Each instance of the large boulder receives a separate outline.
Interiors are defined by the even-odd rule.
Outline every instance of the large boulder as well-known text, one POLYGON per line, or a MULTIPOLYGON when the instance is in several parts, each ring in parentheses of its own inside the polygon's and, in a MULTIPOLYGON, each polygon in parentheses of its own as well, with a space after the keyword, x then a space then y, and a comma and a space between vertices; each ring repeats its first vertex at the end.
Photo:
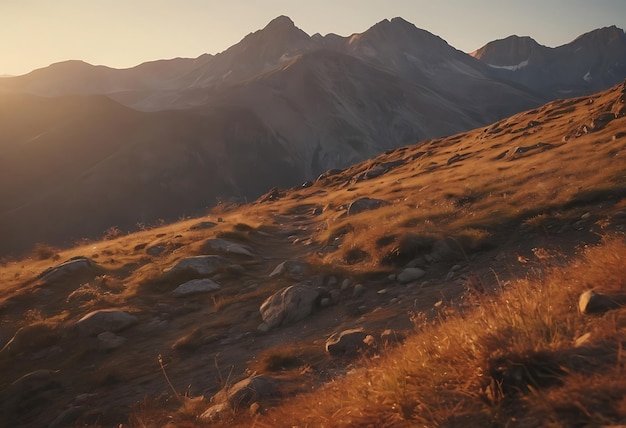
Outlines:
POLYGON ((264 329, 268 330, 281 325, 286 325, 296 322, 305 318, 311 313, 318 303, 320 298, 320 292, 317 288, 304 284, 297 284, 282 289, 271 296, 264 301, 260 308, 261 316, 265 325, 264 329))
POLYGON ((113 332, 117 332, 127 328, 137 323, 139 319, 125 311, 109 309, 111 310, 98 310, 89 313, 77 321, 76 325, 83 334, 91 336, 96 336, 101 333, 106 331, 113 332))
POLYGON ((174 296, 181 297, 215 291, 221 288, 220 284, 210 279, 196 279, 188 281, 182 284, 175 289, 172 293, 174 296))
POLYGON ((388 205, 388 202, 378 199, 369 198, 365 197, 354 201, 348 206, 347 214, 350 215, 348 216, 357 214, 365 211, 374 210, 386 205, 388 205))
POLYGON ((40 280, 45 283, 52 283, 60 281, 73 280, 88 280, 93 278, 100 272, 97 266, 91 259, 84 257, 75 257, 56 266, 47 269, 38 276, 40 280))
POLYGON ((211 250, 238 255, 249 257, 253 257, 255 256, 251 248, 243 244, 237 243, 223 239, 219 238, 213 238, 208 240, 204 244, 204 248, 211 250))
POLYGON ((216 255, 202 255, 200 256, 190 257, 182 259, 165 273, 169 275, 180 273, 187 273, 198 276, 207 276, 218 272, 219 270, 232 265, 232 263, 226 258, 216 255))

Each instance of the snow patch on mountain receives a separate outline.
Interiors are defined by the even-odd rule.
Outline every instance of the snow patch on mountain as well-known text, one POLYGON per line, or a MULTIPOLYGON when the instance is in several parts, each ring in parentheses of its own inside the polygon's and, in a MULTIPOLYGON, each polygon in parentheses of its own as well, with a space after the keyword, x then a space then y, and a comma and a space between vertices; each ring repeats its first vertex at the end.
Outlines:
POLYGON ((497 69, 503 69, 507 70, 514 71, 521 69, 529 65, 529 60, 525 60, 516 65, 502 66, 493 65, 491 64, 487 64, 489 67, 497 69))

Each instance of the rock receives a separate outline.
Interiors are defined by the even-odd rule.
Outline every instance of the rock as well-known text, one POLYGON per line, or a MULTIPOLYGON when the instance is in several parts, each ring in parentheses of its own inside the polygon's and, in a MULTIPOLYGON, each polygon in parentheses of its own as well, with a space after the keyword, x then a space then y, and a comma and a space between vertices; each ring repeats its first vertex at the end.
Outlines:
POLYGON ((77 421, 80 416, 82 416, 85 411, 85 408, 81 406, 73 406, 68 408, 59 414, 48 426, 48 428, 60 428, 64 427, 73 426, 72 424, 77 421))
POLYGON ((197 279, 191 280, 182 284, 175 289, 172 293, 174 296, 181 297, 215 291, 221 288, 220 284, 210 279, 204 278, 206 279, 197 279))
POLYGON ((264 333, 266 333, 270 331, 270 329, 269 325, 263 322, 264 323, 259 324, 259 325, 257 328, 258 331, 264 333))
POLYGON ((188 229, 191 230, 203 230, 212 228, 216 226, 217 224, 213 222, 209 221, 203 221, 199 223, 194 224, 188 229))
POLYGON ((218 238, 208 239, 204 244, 204 248, 211 249, 217 251, 238 255, 249 257, 255 257, 254 253, 253 253, 251 248, 247 246, 242 244, 229 241, 224 239, 218 238))
POLYGON ((379 199, 366 198, 362 198, 352 202, 348 207, 347 215, 354 215, 365 211, 374 210, 389 204, 387 202, 379 199))
POLYGON ((94 336, 106 331, 117 332, 127 328, 137 323, 138 321, 136 317, 124 311, 116 310, 98 310, 89 313, 77 321, 76 325, 83 334, 94 336))
POLYGON ((60 337, 58 333, 53 327, 42 322, 29 325, 20 328, 5 346, 0 350, 0 354, 16 355, 28 352, 34 352, 53 345, 57 343, 60 337))
POLYGON ((603 129, 608 123, 616 118, 615 114, 611 112, 605 112, 598 115, 592 119, 590 123, 590 127, 593 131, 597 131, 603 129))
POLYGON ((397 275, 397 280, 404 284, 412 282, 417 280, 421 278, 427 274, 423 269, 417 268, 407 268, 397 275))
POLYGON ((351 286, 352 282, 349 278, 347 278, 343 280, 341 286, 341 291, 345 291, 346 290, 351 286))
POLYGON ((97 335, 99 342, 100 347, 105 350, 112 350, 117 348, 121 346, 125 343, 127 339, 123 337, 119 336, 114 333, 110 331, 106 331, 97 335))
POLYGON ((269 277, 281 276, 286 274, 293 278, 297 278, 301 277, 305 275, 308 267, 307 263, 295 260, 288 260, 283 262, 276 266, 274 270, 270 273, 269 277))
POLYGON ((311 313, 318 302, 320 295, 320 290, 305 284, 297 284, 282 289, 274 294, 264 301, 260 308, 260 312, 264 323, 271 329, 281 325, 285 325, 296 322, 305 318, 311 313))
POLYGON ((329 292, 329 295, 332 300, 332 303, 338 303, 340 300, 341 292, 340 290, 334 289, 329 292))
POLYGON ((579 311, 583 314, 600 314, 621 307, 620 302, 609 296, 603 294, 597 293, 593 290, 587 290, 580 295, 579 302, 579 311))
POLYGON ((99 270, 94 262, 85 257, 76 257, 58 265, 47 269, 38 276, 38 278, 45 283, 53 283, 62 280, 87 280, 92 279, 97 275, 99 270))
POLYGON ((232 266, 232 263, 226 258, 216 255, 201 255, 203 256, 198 256, 181 259, 179 262, 165 273, 169 275, 182 272, 187 272, 194 275, 201 276, 211 275, 223 268, 228 266, 232 266))
POLYGON ((59 370, 40 369, 29 373, 22 376, 6 387, 0 392, 0 402, 2 405, 3 415, 10 414, 20 414, 24 415, 39 412, 41 407, 49 403, 51 396, 58 395, 63 389, 58 375, 59 370))
POLYGON ((339 169, 331 169, 319 175, 315 182, 318 182, 324 180, 332 176, 340 174, 343 171, 339 169))
POLYGON ((156 245, 146 249, 146 253, 149 255, 153 256, 157 256, 161 254, 162 254, 165 249, 165 247, 161 245, 156 245))
POLYGON ((200 416, 200 420, 209 421, 219 418, 220 414, 230 409, 234 410, 246 408, 250 408, 252 404, 262 400, 276 396, 279 392, 278 383, 275 379, 267 376, 258 375, 252 376, 233 385, 225 387, 211 398, 212 406, 200 416))
POLYGON ((331 306, 333 304, 333 300, 330 298, 322 298, 320 302, 320 305, 323 309, 324 308, 331 306))
POLYGON ((365 291, 365 286, 364 288, 363 284, 356 284, 353 291, 353 297, 360 297, 365 291))
POLYGON ((334 276, 330 276, 327 281, 326 285, 331 288, 337 285, 338 281, 336 277, 334 276))
POLYGON ((372 337, 363 330, 359 328, 360 329, 352 329, 333 334, 327 339, 325 347, 328 354, 335 357, 352 356, 366 349, 370 346, 365 342, 369 342, 368 337, 372 337))

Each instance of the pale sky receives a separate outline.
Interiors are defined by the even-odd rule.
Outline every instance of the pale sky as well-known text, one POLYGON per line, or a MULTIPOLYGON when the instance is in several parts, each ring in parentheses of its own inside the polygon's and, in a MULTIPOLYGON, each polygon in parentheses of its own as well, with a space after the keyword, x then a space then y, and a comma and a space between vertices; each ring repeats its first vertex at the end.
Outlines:
POLYGON ((55 62, 73 59, 120 68, 132 67, 146 61, 177 57, 196 57, 204 53, 218 53, 241 40, 247 34, 262 28, 277 15, 287 15, 309 35, 334 33, 344 36, 362 32, 381 20, 400 16, 419 27, 441 37, 458 49, 469 53, 490 41, 514 34, 531 36, 540 43, 549 46, 558 46, 569 42, 579 35, 597 28, 613 25, 626 29, 626 0, 346 0, 147 0, 0 0, 0 74, 20 75, 55 62))

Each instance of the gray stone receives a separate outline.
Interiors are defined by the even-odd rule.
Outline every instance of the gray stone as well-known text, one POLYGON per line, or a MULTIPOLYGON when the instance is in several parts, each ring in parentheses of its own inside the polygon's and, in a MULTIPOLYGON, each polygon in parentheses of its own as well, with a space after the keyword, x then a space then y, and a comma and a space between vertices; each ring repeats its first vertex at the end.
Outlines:
POLYGON ((290 324, 306 318, 313 310, 320 296, 320 290, 305 284, 297 284, 282 289, 274 294, 264 301, 260 308, 261 317, 271 330, 277 326, 290 324))
POLYGON ((48 428, 58 428, 71 426, 85 412, 85 408, 81 406, 73 406, 66 409, 57 416, 48 426, 48 428))
POLYGON ((407 268, 397 275, 397 280, 404 284, 412 282, 417 280, 421 278, 427 274, 423 269, 417 268, 407 268))
POLYGON ((582 314, 600 314, 621 307, 620 302, 614 298, 603 294, 597 293, 593 290, 587 290, 580 295, 579 302, 579 309, 582 314))
POLYGON ((158 256, 163 253, 163 252, 165 249, 165 247, 161 245, 156 245, 146 249, 146 253, 149 255, 154 256, 158 256))
POLYGON ((47 269, 37 277, 45 283, 51 283, 73 279, 82 280, 95 277, 98 272, 97 264, 85 257, 76 257, 58 265, 47 269))
POLYGON ((320 302, 320 306, 324 308, 331 306, 333 303, 332 299, 330 298, 322 298, 320 302))
POLYGON ((325 347, 328 354, 335 357, 351 356, 370 347, 366 341, 369 335, 362 329, 352 329, 333 334, 327 339, 325 347))
POLYGON ((346 290, 351 286, 352 282, 349 278, 347 278, 343 280, 341 286, 341 291, 345 291, 346 290))
POLYGON ((124 344, 127 339, 123 337, 119 336, 114 333, 110 331, 106 331, 97 335, 99 342, 100 347, 105 350, 112 350, 118 348, 124 344))
POLYGON ((224 239, 217 238, 207 240, 204 244, 205 248, 227 253, 249 257, 253 257, 255 256, 251 248, 247 246, 242 244, 229 241, 224 239))
POLYGON ((202 221, 191 226, 189 230, 200 230, 209 229, 215 227, 217 224, 213 222, 209 221, 202 221))
POLYGON ((353 297, 360 297, 365 291, 365 286, 364 288, 363 284, 356 284, 353 291, 353 297))
POLYGON ((288 275, 293 278, 298 278, 306 274, 307 268, 307 263, 295 260, 288 260, 283 262, 276 266, 274 270, 270 273, 269 277, 274 277, 279 276, 288 275))
POLYGON ((220 284, 210 279, 197 279, 191 280, 182 284, 175 289, 172 294, 178 297, 182 297, 192 295, 210 292, 218 290, 221 288, 220 284))
POLYGON ((198 256, 181 259, 179 262, 166 272, 166 274, 173 274, 183 272, 189 272, 189 273, 202 276, 211 275, 223 268, 228 266, 232 266, 232 263, 226 258, 216 255, 201 255, 203 256, 198 256))
POLYGON ((53 345, 57 343, 60 337, 57 331, 49 325, 42 322, 25 326, 18 329, 14 335, 6 345, 0 351, 0 355, 4 354, 15 355, 28 352, 34 352, 53 345))
POLYGON ((365 197, 352 202, 348 207, 347 213, 349 216, 357 214, 365 211, 374 210, 389 204, 387 202, 379 199, 374 199, 365 197))
POLYGON ((117 332, 127 328, 137 323, 138 319, 134 316, 124 311, 116 310, 98 310, 89 313, 77 321, 76 325, 83 334, 94 336, 106 331, 117 332))

